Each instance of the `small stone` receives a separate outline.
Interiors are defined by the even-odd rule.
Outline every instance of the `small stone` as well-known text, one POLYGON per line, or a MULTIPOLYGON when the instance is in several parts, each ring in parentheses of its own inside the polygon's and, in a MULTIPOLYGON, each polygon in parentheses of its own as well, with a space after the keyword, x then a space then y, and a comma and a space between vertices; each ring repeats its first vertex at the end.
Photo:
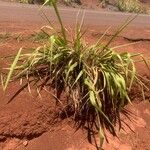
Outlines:
POLYGON ((26 147, 28 145, 28 141, 26 139, 23 143, 24 146, 26 147))

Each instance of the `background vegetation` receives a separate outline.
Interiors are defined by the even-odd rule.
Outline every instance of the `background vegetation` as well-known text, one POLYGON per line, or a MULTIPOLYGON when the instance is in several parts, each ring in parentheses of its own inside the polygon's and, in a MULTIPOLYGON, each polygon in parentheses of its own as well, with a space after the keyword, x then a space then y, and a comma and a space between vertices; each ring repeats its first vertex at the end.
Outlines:
MULTIPOLYGON (((116 8, 115 10, 121 11, 123 12, 138 13, 148 13, 148 8, 143 5, 139 0, 100 0, 99 3, 102 8, 108 8, 106 7, 111 6, 116 8)), ((83 1, 79 0, 58 0, 59 3, 65 3, 63 4, 72 6, 72 4, 82 5, 83 1)), ((20 3, 38 4, 42 4, 46 1, 42 0, 19 0, 20 3)))

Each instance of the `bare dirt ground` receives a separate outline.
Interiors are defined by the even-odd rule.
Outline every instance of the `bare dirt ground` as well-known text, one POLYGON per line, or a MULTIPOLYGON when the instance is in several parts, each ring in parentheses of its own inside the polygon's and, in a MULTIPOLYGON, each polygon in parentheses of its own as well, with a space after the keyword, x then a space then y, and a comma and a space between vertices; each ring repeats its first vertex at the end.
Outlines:
MULTIPOLYGON (((60 118, 58 113, 55 113, 57 108, 59 112, 59 108, 56 107, 55 100, 50 94, 43 92, 41 99, 33 88, 32 95, 28 93, 27 87, 19 94, 13 99, 12 98, 15 94, 20 88, 17 83, 12 83, 9 87, 5 94, 0 86, 0 150, 95 150, 96 148, 94 142, 90 144, 87 139, 87 131, 84 129, 74 130, 76 129, 71 119, 64 119, 60 118)), ((119 138, 113 137, 108 133, 107 134, 109 143, 105 142, 104 147, 105 150, 150 150, 150 143, 148 142, 150 139, 150 104, 149 102, 150 98, 150 94, 148 90, 146 93, 146 101, 142 101, 141 93, 136 88, 132 90, 131 96, 134 100, 132 105, 125 106, 131 113, 130 119, 122 115, 123 128, 119 133, 118 131, 119 138)), ((5 22, 0 24, 0 31, 1 35, 0 42, 0 56, 2 57, 10 55, 16 53, 20 47, 27 48, 36 47, 42 43, 38 41, 34 41, 30 38, 32 33, 39 31, 39 25, 29 24, 25 26, 20 25, 16 23, 9 23, 5 22), (25 37, 27 38, 20 38, 25 37)), ((142 31, 128 29, 122 33, 122 37, 118 37, 116 41, 111 45, 114 46, 120 44, 132 43, 129 40, 124 38, 124 36, 128 37, 133 40, 138 39, 136 38, 148 39, 150 35, 150 30, 142 31)), ((132 52, 141 52, 146 58, 150 58, 150 53, 149 49, 150 45, 150 41, 146 40, 139 40, 136 44, 121 48, 122 51, 125 50, 132 52)), ((106 27, 101 27, 101 29, 93 27, 91 27, 88 31, 85 38, 86 42, 92 43, 100 37, 106 27)), ((150 77, 150 74, 144 64, 137 63, 137 67, 141 75, 145 77, 150 77)), ((0 68, 6 65, 4 64, 5 60, 1 58, 0 63, 0 68)), ((111 31, 105 38, 105 40, 110 38, 111 31)), ((149 81, 146 82, 147 86, 150 85, 149 81)))

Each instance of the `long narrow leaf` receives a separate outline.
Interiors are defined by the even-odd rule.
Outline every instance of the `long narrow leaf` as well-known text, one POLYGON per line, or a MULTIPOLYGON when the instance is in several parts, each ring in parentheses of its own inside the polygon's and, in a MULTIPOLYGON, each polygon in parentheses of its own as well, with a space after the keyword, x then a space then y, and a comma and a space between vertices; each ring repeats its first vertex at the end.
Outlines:
POLYGON ((18 52, 10 68, 10 70, 7 76, 6 80, 4 84, 3 90, 6 90, 7 87, 9 82, 11 79, 11 77, 16 66, 19 59, 20 55, 22 51, 22 47, 18 52))

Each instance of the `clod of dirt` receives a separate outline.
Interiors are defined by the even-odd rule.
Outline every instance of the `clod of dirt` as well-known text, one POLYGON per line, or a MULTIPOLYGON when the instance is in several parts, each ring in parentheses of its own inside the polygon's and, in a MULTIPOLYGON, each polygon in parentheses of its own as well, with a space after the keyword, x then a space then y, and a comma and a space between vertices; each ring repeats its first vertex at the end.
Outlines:
POLYGON ((22 145, 23 144, 25 147, 28 145, 28 141, 27 140, 23 141, 22 145))

